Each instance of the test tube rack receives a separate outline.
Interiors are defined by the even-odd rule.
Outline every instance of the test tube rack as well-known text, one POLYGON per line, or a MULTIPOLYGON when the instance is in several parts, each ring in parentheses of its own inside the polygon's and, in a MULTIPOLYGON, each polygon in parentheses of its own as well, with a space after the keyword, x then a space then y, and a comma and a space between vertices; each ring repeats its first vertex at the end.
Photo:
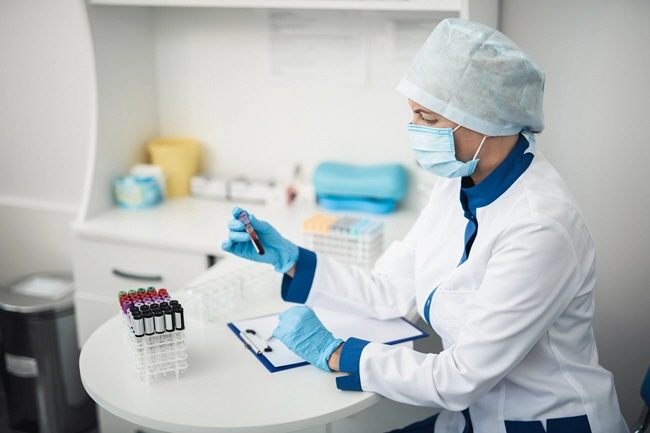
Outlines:
POLYGON ((230 319, 232 315, 237 313, 242 305, 249 307, 266 302, 270 296, 276 294, 282 277, 270 265, 252 262, 246 262, 227 271, 221 272, 208 278, 193 283, 185 287, 183 297, 188 313, 192 318, 205 323, 224 322, 230 319))
POLYGON ((318 212, 302 222, 304 246, 316 252, 328 255, 343 262, 358 265, 370 269, 383 251, 383 222, 378 220, 365 217, 344 216, 340 217, 328 215, 318 212))
MULTIPOLYGON (((172 302, 171 297, 165 296, 166 301, 157 302, 145 297, 136 301, 143 291, 139 288, 140 292, 133 290, 125 296, 124 292, 120 292, 121 318, 123 339, 135 368, 137 375, 148 384, 155 379, 169 375, 178 378, 185 372, 188 366, 185 340, 183 311, 179 303, 175 302, 179 309, 167 321, 167 327, 159 325, 164 322, 164 315, 162 321, 153 325, 153 330, 148 326, 135 322, 138 316, 137 309, 144 305, 161 304, 172 302)), ((155 289, 151 287, 146 291, 151 294, 155 289)))

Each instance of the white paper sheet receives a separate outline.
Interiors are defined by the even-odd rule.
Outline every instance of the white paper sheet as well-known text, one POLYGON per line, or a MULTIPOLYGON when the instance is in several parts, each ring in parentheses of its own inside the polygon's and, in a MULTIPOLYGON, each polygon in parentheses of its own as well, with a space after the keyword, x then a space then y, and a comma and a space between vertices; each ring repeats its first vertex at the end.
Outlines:
MULTIPOLYGON (((341 313, 323 309, 314 308, 314 311, 325 327, 336 337, 344 340, 353 337, 374 342, 389 343, 414 339, 426 335, 412 324, 403 319, 380 320, 341 313)), ((267 341, 272 351, 263 353, 267 360, 276 368, 304 362, 304 360, 293 353, 280 341, 272 337, 273 330, 277 327, 279 314, 232 322, 234 326, 244 333, 248 328, 253 330, 267 341)), ((262 340, 253 335, 247 334, 252 342, 261 350, 264 346, 262 340)))

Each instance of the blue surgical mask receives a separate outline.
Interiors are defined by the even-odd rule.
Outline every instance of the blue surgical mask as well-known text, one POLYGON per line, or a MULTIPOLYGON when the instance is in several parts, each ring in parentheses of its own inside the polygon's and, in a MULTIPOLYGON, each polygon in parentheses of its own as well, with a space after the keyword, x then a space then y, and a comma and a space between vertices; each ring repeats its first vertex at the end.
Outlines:
POLYGON ((410 124, 409 122, 408 129, 410 145, 415 154, 416 159, 421 166, 426 170, 439 176, 449 178, 470 176, 474 171, 479 160, 476 158, 487 136, 484 137, 472 160, 464 163, 456 159, 453 133, 460 128, 460 124, 455 128, 436 128, 410 124))

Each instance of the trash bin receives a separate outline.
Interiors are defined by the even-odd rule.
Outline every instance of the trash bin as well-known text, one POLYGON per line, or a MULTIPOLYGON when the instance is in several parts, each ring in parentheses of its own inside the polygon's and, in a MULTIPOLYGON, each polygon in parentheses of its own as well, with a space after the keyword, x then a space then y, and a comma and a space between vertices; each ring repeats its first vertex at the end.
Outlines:
POLYGON ((73 282, 70 274, 37 273, 0 286, 0 367, 6 395, 9 428, 16 432, 65 433, 89 432, 96 428, 96 411, 94 402, 89 398, 82 385, 79 370, 79 359, 73 301, 73 282))

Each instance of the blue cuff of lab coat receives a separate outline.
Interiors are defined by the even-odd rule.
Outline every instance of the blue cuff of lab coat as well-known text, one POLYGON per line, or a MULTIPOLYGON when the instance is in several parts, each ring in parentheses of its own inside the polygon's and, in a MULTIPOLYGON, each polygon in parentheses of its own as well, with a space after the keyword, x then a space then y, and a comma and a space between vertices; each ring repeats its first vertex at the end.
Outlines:
POLYGON ((343 346, 339 361, 339 371, 344 372, 351 373, 347 376, 342 376, 337 378, 336 381, 337 388, 341 390, 362 391, 359 373, 359 366, 361 354, 363 350, 369 341, 353 338, 349 338, 343 346))
POLYGON ((293 278, 284 273, 282 282, 281 295, 284 301, 297 303, 305 303, 308 297, 312 284, 316 268, 317 261, 316 254, 310 250, 304 249, 299 247, 299 256, 296 263, 296 267, 293 278))

